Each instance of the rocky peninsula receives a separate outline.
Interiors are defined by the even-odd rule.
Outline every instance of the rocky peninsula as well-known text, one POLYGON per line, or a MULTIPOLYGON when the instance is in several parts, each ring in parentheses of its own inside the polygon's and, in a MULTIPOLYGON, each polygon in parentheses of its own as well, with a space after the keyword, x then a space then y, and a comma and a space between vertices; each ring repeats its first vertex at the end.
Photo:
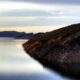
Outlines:
POLYGON ((44 33, 39 33, 34 35, 32 39, 31 39, 27 42, 23 44, 24 49, 26 52, 28 54, 33 58, 37 60, 45 67, 47 67, 58 72, 63 75, 66 76, 77 79, 80 79, 80 75, 79 77, 80 73, 80 24, 74 24, 67 26, 53 31, 44 33))

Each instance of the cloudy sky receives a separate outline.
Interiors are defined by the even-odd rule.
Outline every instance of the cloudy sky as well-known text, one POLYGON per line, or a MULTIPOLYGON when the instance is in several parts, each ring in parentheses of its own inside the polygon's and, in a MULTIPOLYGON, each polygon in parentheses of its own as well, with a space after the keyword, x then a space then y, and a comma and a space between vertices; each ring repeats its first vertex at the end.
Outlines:
POLYGON ((56 3, 57 4, 80 4, 80 0, 0 0, 1 1, 21 1, 25 2, 23 1, 28 2, 32 2, 36 3, 34 2, 39 3, 43 3, 46 4, 46 3, 50 4, 48 3, 52 4, 56 3))
POLYGON ((32 26, 32 27, 36 26, 40 27, 38 26, 54 26, 67 25, 76 23, 80 23, 80 0, 65 0, 67 1, 61 0, 0 0, 0 25, 1 27, 12 26, 25 26, 27 27, 32 26))

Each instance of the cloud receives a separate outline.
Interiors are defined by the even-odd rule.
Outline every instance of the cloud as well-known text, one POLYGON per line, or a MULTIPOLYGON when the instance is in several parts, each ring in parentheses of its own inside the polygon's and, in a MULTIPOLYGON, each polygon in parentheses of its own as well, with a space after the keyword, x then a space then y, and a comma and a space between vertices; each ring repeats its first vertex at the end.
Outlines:
POLYGON ((74 15, 75 17, 75 15, 79 16, 80 15, 80 11, 78 10, 80 10, 80 6, 78 5, 53 5, 47 4, 43 5, 45 4, 34 3, 30 3, 26 2, 28 3, 22 2, 6 2, 2 1, 4 2, 0 2, 0 17, 7 16, 60 16, 64 15, 62 16, 69 15, 67 16, 72 15, 70 16, 74 15))
POLYGON ((26 10, 16 10, 8 11, 0 13, 1 18, 3 16, 15 16, 19 17, 23 16, 27 17, 40 16, 44 16, 42 17, 46 16, 50 16, 54 15, 46 11, 38 10, 30 10, 24 9, 26 10))
POLYGON ((14 2, 8 1, 10 2, 5 1, 7 2, 1 2, 0 5, 0 19, 1 17, 0 22, 0 26, 39 26, 54 25, 63 25, 68 24, 66 25, 74 23, 79 23, 80 19, 80 13, 79 9, 80 11, 80 6, 78 5, 56 5, 50 4, 52 5, 48 4, 33 3, 25 2, 27 3, 23 2, 14 2), (8 19, 2 19, 5 17, 15 17, 15 19, 10 19, 6 18, 8 19), (21 17, 22 18, 17 18, 17 17, 21 17), (22 17, 26 17, 25 19, 22 17))
POLYGON ((46 5, 37 3, 32 3, 26 2, 28 3, 22 2, 17 2, 5 1, 7 2, 3 1, 0 1, 0 12, 3 11, 16 10, 20 10, 24 9, 25 11, 25 9, 30 10, 43 10, 47 11, 51 10, 55 10, 55 6, 50 5, 46 5))
MULTIPOLYGON (((76 17, 70 16, 64 16, 56 17, 58 16, 54 17, 34 17, 34 20, 33 18, 29 21, 27 21, 27 17, 25 18, 26 20, 24 20, 24 17, 22 17, 21 20, 17 21, 19 20, 15 21, 14 20, 13 18, 11 22, 10 20, 12 19, 7 19, 7 21, 2 21, 4 22, 0 21, 0 26, 45 26, 58 25, 67 25, 75 23, 79 23, 80 19, 80 17, 76 16, 78 17, 74 16, 76 17)), ((19 18, 19 19, 20 19, 20 18, 19 18)))
POLYGON ((54 4, 42 4, 38 3, 26 2, 20 2, 6 1, 0 1, 0 12, 3 11, 16 10, 24 10, 22 9, 27 10, 38 10, 49 11, 53 10, 51 11, 55 10, 53 11, 58 10, 64 9, 62 10, 67 9, 73 9, 71 10, 76 9, 80 10, 78 9, 80 9, 80 5, 62 5, 58 4, 60 5, 54 4))
POLYGON ((30 2, 39 3, 52 4, 71 4, 75 5, 76 3, 76 5, 80 4, 80 0, 0 0, 1 1, 21 1, 30 2))

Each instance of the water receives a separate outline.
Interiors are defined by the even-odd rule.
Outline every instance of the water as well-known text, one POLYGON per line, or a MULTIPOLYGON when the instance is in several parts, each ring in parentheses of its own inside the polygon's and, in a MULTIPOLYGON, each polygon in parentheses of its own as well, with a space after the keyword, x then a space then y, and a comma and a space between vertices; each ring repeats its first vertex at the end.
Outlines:
POLYGON ((22 47, 22 44, 27 40, 18 40, 12 39, 6 38, 8 39, 4 38, 0 38, 0 80, 69 80, 61 76, 54 72, 51 72, 51 71, 44 68, 43 67, 43 66, 33 59, 26 54, 22 47))

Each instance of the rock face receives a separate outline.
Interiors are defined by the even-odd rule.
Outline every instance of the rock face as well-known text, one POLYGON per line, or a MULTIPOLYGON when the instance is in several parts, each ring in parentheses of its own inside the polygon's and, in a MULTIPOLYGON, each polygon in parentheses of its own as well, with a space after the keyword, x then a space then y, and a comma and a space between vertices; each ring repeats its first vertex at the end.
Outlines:
POLYGON ((79 74, 80 76, 80 24, 75 24, 62 28, 58 29, 51 32, 44 33, 40 33, 35 35, 34 36, 32 39, 27 42, 23 44, 24 50, 32 57, 37 60, 42 64, 47 67, 56 71, 62 74, 62 75, 74 78, 80 78, 79 74))

